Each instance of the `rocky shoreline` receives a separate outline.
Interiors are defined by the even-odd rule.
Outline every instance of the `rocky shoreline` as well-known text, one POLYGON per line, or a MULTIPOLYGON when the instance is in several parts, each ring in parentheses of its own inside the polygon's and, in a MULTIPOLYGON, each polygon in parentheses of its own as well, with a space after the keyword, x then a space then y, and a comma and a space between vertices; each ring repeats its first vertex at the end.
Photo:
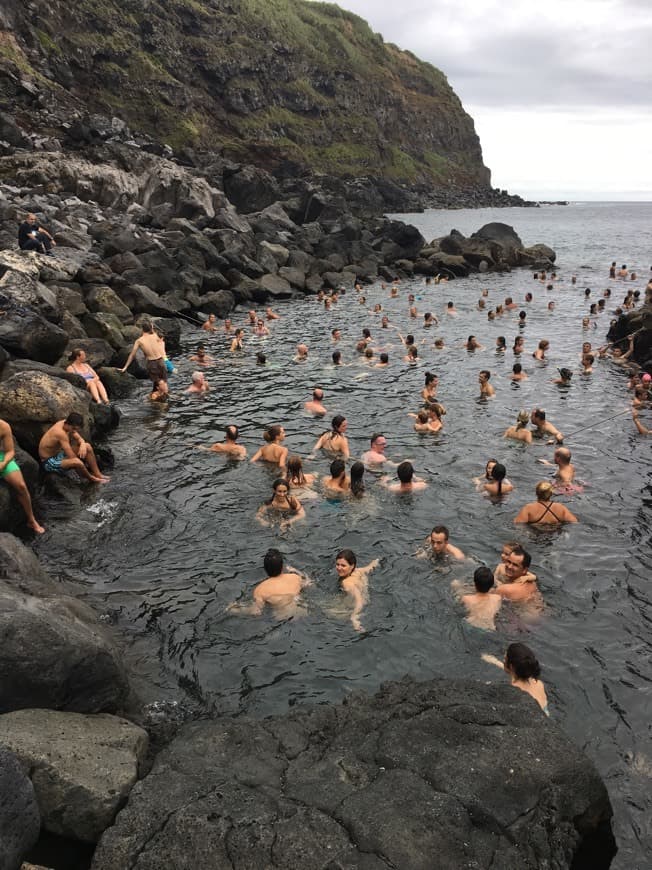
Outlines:
MULTIPOLYGON (((262 722, 225 718, 183 725, 172 744, 158 752, 175 734, 144 723, 110 631, 77 596, 79 591, 46 575, 29 549, 11 534, 0 534, 0 615, 3 653, 0 659, 0 744, 11 750, 0 755, 0 776, 11 785, 11 801, 0 804, 0 867, 14 870, 31 850, 40 832, 90 849, 99 841, 92 867, 231 867, 234 853, 250 866, 313 867, 336 859, 341 867, 420 867, 444 854, 454 865, 473 859, 481 867, 537 867, 544 861, 571 867, 607 868, 614 850, 607 793, 591 763, 552 725, 510 688, 443 682, 391 684, 374 698, 356 697, 343 706, 303 710, 262 722), (420 795, 418 820, 404 818, 407 792, 420 795), (345 749, 352 732, 361 736, 356 752, 345 749), (371 822, 379 806, 385 807, 382 825, 371 822)), ((11 424, 18 446, 17 455, 30 489, 38 481, 37 446, 44 429, 73 411, 81 413, 88 436, 105 435, 120 423, 118 408, 93 403, 82 379, 63 370, 71 348, 83 347, 114 400, 127 396, 146 372, 135 362, 127 375, 119 371, 144 319, 154 319, 173 355, 178 347, 181 317, 227 316, 237 305, 252 305, 362 283, 420 275, 451 277, 516 267, 550 268, 555 252, 541 245, 526 249, 512 228, 492 223, 468 239, 455 232, 427 244, 415 228, 387 218, 364 222, 319 189, 263 204, 269 198, 258 170, 230 185, 230 197, 201 174, 160 157, 121 149, 86 159, 70 153, 15 153, 0 160, 0 417, 11 424), (57 240, 54 257, 15 250, 16 223, 32 210, 57 240)), ((5 486, 0 487, 0 530, 18 531, 23 517, 5 486)), ((49 474, 43 483, 61 499, 79 499, 79 487, 49 474)))

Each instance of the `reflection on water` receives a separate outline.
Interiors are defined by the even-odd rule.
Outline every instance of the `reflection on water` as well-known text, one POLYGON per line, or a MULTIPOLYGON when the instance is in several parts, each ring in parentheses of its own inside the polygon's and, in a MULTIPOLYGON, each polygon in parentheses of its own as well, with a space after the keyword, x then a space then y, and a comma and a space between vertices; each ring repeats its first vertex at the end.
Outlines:
POLYGON ((515 529, 511 521, 521 505, 533 499, 535 483, 552 471, 535 460, 552 457, 552 448, 539 440, 528 448, 500 437, 521 408, 544 407, 559 430, 572 433, 627 408, 623 374, 608 363, 597 363, 593 377, 576 376, 567 391, 552 383, 558 366, 577 369, 582 340, 602 342, 608 315, 588 335, 581 329, 585 285, 598 292, 606 281, 578 270, 578 287, 569 286, 570 269, 562 268, 563 280, 550 292, 525 273, 469 279, 427 288, 421 280, 404 284, 397 300, 379 286, 365 289, 369 305, 380 302, 393 327, 416 334, 420 362, 408 367, 395 328, 381 329, 379 317, 362 308, 351 291, 328 313, 312 299, 284 306, 269 339, 248 338, 245 356, 230 357, 225 339, 187 331, 168 410, 151 407, 139 397, 125 404, 122 428, 111 438, 117 464, 111 482, 86 500, 74 516, 59 520, 56 505, 49 506, 47 536, 37 544, 44 561, 87 585, 89 601, 113 620, 127 640, 127 659, 145 703, 162 705, 179 701, 221 711, 262 715, 285 711, 289 705, 338 700, 355 689, 375 690, 386 679, 443 675, 488 680, 500 678, 479 660, 482 651, 500 654, 512 639, 526 640, 542 661, 552 714, 596 762, 608 784, 616 810, 621 866, 640 867, 643 844, 650 834, 650 577, 649 443, 636 437, 627 414, 567 439, 584 491, 556 496, 580 518, 580 524, 560 530, 515 529), (305 498, 306 519, 281 533, 256 522, 256 509, 269 495, 275 469, 228 460, 193 448, 222 438, 225 425, 236 422, 251 456, 260 445, 264 426, 283 423, 290 452, 302 455, 306 471, 328 474, 328 456, 304 461, 334 413, 344 413, 353 457, 368 449, 371 433, 384 432, 392 460, 410 458, 429 489, 405 498, 391 495, 367 472, 364 499, 305 498), (546 604, 545 619, 532 627, 506 605, 494 636, 465 624, 449 588, 452 579, 470 580, 475 563, 497 564, 502 542, 517 536, 531 553, 546 604), (231 601, 246 599, 263 575, 262 556, 269 546, 279 546, 289 564, 311 576, 314 584, 305 591, 306 614, 295 619, 253 618, 225 612, 231 601), (363 618, 365 634, 353 632, 338 591, 333 557, 342 547, 352 547, 362 565, 377 556, 383 562, 370 578, 370 601, 363 618), (530 378, 517 385, 510 381, 513 353, 495 354, 495 337, 505 334, 509 349, 518 330, 516 311, 490 323, 476 305, 482 288, 488 286, 492 305, 511 293, 521 305, 526 291, 534 292, 524 331, 527 352, 520 359, 530 378), (439 374, 439 397, 447 409, 444 431, 436 437, 415 434, 408 412, 417 410, 426 370, 439 374), (448 525, 452 539, 473 561, 451 565, 413 558, 416 551, 435 524, 448 525), (504 463, 515 491, 494 503, 476 492, 472 481, 491 456, 504 463), (214 390, 205 399, 183 395, 194 365, 186 359, 200 339, 220 362, 205 372, 214 390), (388 369, 369 368, 354 352, 364 326, 371 328, 374 349, 390 353, 388 369), (326 421, 305 416, 303 404, 317 383, 325 389, 326 421), (497 397, 478 403, 478 370, 490 369, 497 397), (342 328, 343 368, 331 365, 333 327, 342 328), (551 341, 549 366, 535 362, 530 354, 544 336, 551 341), (298 340, 311 347, 306 363, 291 363, 298 340), (461 345, 473 333, 487 349, 468 354, 461 345), (407 293, 416 293, 420 320, 408 319, 407 293), (441 317, 440 328, 422 329, 426 310, 441 317), (253 350, 263 348, 271 365, 255 367, 253 350), (454 299, 460 317, 444 315, 447 300, 454 299), (436 336, 445 337, 445 350, 432 347, 436 336))

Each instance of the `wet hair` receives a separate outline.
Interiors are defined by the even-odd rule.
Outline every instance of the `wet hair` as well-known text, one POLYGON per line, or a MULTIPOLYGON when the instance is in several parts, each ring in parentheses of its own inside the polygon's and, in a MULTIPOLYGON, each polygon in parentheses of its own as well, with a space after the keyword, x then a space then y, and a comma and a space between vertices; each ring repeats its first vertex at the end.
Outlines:
POLYGON ((521 545, 517 543, 511 550, 511 555, 515 555, 518 557, 523 557, 522 566, 525 570, 529 569, 531 562, 531 556, 521 545))
POLYGON ((493 467, 491 471, 491 477, 497 484, 498 495, 502 495, 502 483, 506 476, 506 467, 500 463, 496 463, 493 467))
POLYGON ((417 414, 417 419, 419 423, 424 424, 428 423, 429 419, 428 411, 421 409, 417 414))
POLYGON ((256 354, 256 363, 260 365, 262 365, 266 364, 266 356, 264 352, 260 351, 259 350, 256 354))
POLYGON ((428 312, 424 314, 424 320, 427 324, 427 322, 432 320, 434 318, 433 317, 432 313, 428 312))
POLYGON ((272 425, 263 433, 263 437, 266 442, 271 443, 280 435, 283 427, 279 425, 272 425))
POLYGON ((488 370, 481 370, 479 374, 485 376, 488 382, 489 378, 490 380, 491 374, 489 370, 488 370))
POLYGON ((149 333, 153 333, 154 329, 153 325, 150 321, 146 321, 142 323, 141 328, 143 332, 149 333))
POLYGON ((83 349, 77 348, 72 350, 68 357, 69 361, 72 362, 78 358, 81 354, 83 351, 83 349))
POLYGON ((359 497, 363 495, 365 490, 363 479, 365 469, 363 463, 358 461, 352 464, 350 471, 351 487, 351 492, 354 496, 359 497))
POLYGON ((428 370, 425 374, 425 385, 426 387, 437 380, 439 380, 438 379, 437 375, 432 373, 428 370))
POLYGON ((481 593, 488 593, 490 589, 494 586, 494 576, 492 571, 488 567, 484 566, 476 569, 473 576, 474 584, 477 591, 481 593))
POLYGON ((585 297, 589 297, 591 293, 591 288, 585 288, 585 289, 584 293, 585 297))
POLYGON ((569 380, 573 377, 573 373, 570 369, 563 367, 565 368, 559 368, 558 370, 560 377, 564 380, 569 380))
POLYGON ((343 415, 336 415, 332 418, 331 425, 332 431, 337 434, 339 429, 346 419, 343 415))
POLYGON ((549 344, 549 340, 545 339, 543 339, 539 341, 538 348, 542 350, 544 350, 548 348, 550 343, 549 344))
POLYGON ((233 425, 228 425, 225 430, 226 439, 232 441, 236 441, 239 436, 239 430, 237 426, 233 425))
POLYGON ((341 459, 336 459, 331 462, 330 467, 330 473, 332 478, 339 478, 345 471, 346 467, 344 461, 341 459))
POLYGON ((293 455, 287 458, 286 466, 288 474, 288 478, 290 482, 300 486, 306 484, 306 479, 303 470, 302 461, 300 455, 293 455))
POLYGON ((370 444, 372 447, 374 443, 379 437, 384 437, 383 433, 377 432, 378 433, 373 433, 371 437, 370 438, 370 444))
POLYGON ((505 659, 505 667, 510 671, 519 679, 524 680, 532 678, 539 679, 541 671, 540 665, 533 652, 527 645, 517 642, 509 645, 506 652, 505 659))
POLYGON ((466 344, 467 342, 467 345, 471 343, 475 340, 475 336, 473 335, 469 335, 466 344))
POLYGON ((321 401, 322 400, 324 396, 323 389, 320 387, 315 387, 313 390, 313 400, 317 401, 321 401))
POLYGON ((512 370, 514 374, 520 374, 522 371, 522 364, 516 362, 513 366, 512 370))
POLYGON ((406 336, 405 342, 405 346, 409 346, 414 344, 414 337, 411 333, 406 336))
POLYGON ((340 364, 342 355, 341 351, 337 350, 332 353, 332 360, 334 364, 340 364))
POLYGON ((433 412, 439 420, 444 416, 446 412, 444 406, 437 402, 425 402, 424 405, 425 410, 433 412))
POLYGON ((500 348, 506 348, 506 338, 503 336, 498 336, 496 342, 497 340, 497 347, 500 348))
POLYGON ((79 413, 75 412, 69 413, 64 422, 69 425, 77 428, 83 426, 83 417, 79 413))
POLYGON ((370 359, 372 359, 374 355, 373 351, 371 348, 367 347, 365 350, 364 354, 365 358, 370 359))
POLYGON ((371 338, 371 333, 369 328, 364 328, 362 331, 362 335, 366 338, 371 338))
POLYGON ((454 308, 454 304, 453 301, 449 301, 447 304, 447 308, 454 308))
POLYGON ((509 305, 513 304, 513 298, 510 296, 509 296, 505 298, 504 303, 504 304, 509 305))
POLYGON ((331 335, 334 336, 336 332, 340 331, 338 327, 335 328, 331 330, 331 335))
POLYGON ((549 500, 551 499, 553 492, 553 485, 548 481, 539 481, 535 488, 535 492, 538 499, 549 500))
POLYGON ((410 345, 408 348, 408 356, 414 359, 418 358, 418 350, 416 346, 417 345, 410 345))
POLYGON ((352 550, 348 549, 343 549, 338 552, 336 556, 336 561, 341 559, 345 561, 351 565, 355 568, 357 564, 357 560, 356 556, 352 550))
POLYGON ((290 486, 289 481, 285 478, 278 478, 273 481, 272 486, 274 493, 281 486, 285 486, 289 492, 290 486))
POLYGON ((400 463, 397 468, 397 475, 401 483, 410 483, 414 475, 414 469, 412 463, 407 460, 400 463))
POLYGON ((263 565, 268 576, 273 577, 280 575, 283 570, 283 557, 279 550, 271 547, 266 553, 263 560, 263 565))
POLYGON ((525 410, 520 410, 517 416, 516 429, 518 430, 524 428, 528 423, 530 418, 528 412, 525 410))
POLYGON ((519 313, 519 319, 523 320, 526 319, 527 315, 527 313, 525 310, 521 310, 519 313))
POLYGON ((388 353, 384 352, 380 354, 380 362, 383 363, 387 363, 389 358, 388 353))
POLYGON ((534 416, 537 417, 542 420, 545 421, 546 417, 546 413, 544 409, 535 408, 533 411, 534 416))
POLYGON ((441 525, 434 527, 431 532, 431 536, 434 534, 444 534, 448 542, 449 532, 448 527, 441 525))

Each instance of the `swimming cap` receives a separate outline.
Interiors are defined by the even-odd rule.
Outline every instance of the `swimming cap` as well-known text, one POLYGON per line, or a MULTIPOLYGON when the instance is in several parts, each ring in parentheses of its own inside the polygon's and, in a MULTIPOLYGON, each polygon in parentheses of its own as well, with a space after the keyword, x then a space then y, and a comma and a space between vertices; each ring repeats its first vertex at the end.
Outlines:
POLYGON ((648 373, 644 373, 641 377, 641 381, 644 383, 648 383, 652 380, 652 376, 648 373))

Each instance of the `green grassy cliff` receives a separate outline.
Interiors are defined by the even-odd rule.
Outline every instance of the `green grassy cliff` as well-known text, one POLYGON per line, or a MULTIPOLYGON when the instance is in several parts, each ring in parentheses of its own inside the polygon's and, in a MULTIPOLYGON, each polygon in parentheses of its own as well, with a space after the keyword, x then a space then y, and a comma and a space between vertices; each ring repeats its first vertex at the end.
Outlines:
POLYGON ((116 116, 172 147, 218 152, 228 158, 255 163, 268 169, 322 172, 340 176, 372 176, 410 185, 418 183, 434 188, 456 186, 489 189, 490 180, 472 122, 441 71, 380 38, 362 19, 332 4, 287 0, 75 0, 35 0, 19 8, 10 0, 0 0, 6 27, 0 37, 0 65, 7 72, 36 79, 56 106, 116 116))

